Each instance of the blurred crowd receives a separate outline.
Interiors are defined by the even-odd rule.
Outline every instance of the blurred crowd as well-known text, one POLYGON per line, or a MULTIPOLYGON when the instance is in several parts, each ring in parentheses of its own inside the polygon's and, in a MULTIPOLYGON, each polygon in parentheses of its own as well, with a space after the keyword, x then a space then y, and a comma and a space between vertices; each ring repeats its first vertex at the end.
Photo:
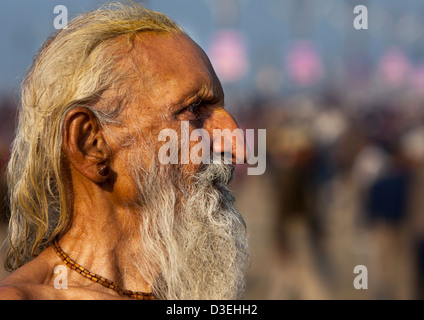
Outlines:
POLYGON ((284 98, 267 99, 251 105, 250 112, 240 112, 242 126, 249 128, 267 128, 267 171, 263 177, 240 176, 235 186, 239 205, 246 216, 250 228, 253 262, 250 277, 249 297, 271 299, 424 299, 424 201, 424 106, 421 97, 407 93, 382 96, 371 96, 366 99, 355 99, 334 91, 314 95, 297 93, 284 98), (361 264, 367 268, 368 290, 354 289, 354 267, 361 264))

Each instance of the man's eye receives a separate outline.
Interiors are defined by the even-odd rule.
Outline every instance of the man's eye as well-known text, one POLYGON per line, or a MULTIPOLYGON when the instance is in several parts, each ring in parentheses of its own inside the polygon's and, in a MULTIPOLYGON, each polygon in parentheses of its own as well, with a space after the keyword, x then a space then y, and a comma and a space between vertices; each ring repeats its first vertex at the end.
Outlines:
POLYGON ((195 113, 196 109, 196 107, 200 105, 201 104, 201 100, 199 100, 194 103, 193 103, 184 109, 183 110, 183 111, 187 111, 191 113, 195 113))

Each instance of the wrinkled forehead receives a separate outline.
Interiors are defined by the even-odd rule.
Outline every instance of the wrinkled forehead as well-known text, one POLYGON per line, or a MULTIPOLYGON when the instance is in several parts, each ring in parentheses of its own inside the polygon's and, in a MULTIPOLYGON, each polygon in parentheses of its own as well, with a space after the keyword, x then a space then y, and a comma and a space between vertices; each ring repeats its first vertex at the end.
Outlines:
POLYGON ((201 48, 191 39, 187 36, 182 34, 174 34, 156 33, 148 32, 141 35, 135 40, 132 55, 133 67, 136 68, 145 89, 149 89, 149 95, 153 98, 160 98, 164 105, 171 104, 183 96, 198 91, 212 91, 207 94, 216 95, 222 95, 222 87, 207 56, 201 48))

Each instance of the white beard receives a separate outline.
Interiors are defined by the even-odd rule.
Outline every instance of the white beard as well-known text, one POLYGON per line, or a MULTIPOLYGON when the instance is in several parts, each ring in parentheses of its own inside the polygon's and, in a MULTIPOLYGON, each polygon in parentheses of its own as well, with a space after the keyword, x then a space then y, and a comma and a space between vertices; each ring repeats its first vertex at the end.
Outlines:
POLYGON ((225 164, 203 165, 203 170, 190 179, 184 178, 180 166, 159 166, 149 172, 139 167, 134 169, 134 177, 139 189, 138 205, 142 214, 139 232, 136 236, 140 244, 136 265, 143 278, 152 286, 155 296, 160 299, 240 299, 244 297, 246 274, 250 264, 244 219, 234 206, 234 199, 227 187, 233 176, 234 166, 225 164))

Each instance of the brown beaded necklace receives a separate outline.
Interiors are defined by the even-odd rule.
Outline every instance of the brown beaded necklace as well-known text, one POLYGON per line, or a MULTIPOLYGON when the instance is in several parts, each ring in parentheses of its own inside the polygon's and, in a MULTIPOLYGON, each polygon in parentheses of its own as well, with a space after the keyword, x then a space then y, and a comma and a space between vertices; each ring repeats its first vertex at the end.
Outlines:
POLYGON ((125 290, 119 287, 116 283, 101 276, 97 274, 91 272, 85 268, 81 266, 73 260, 63 251, 58 242, 56 238, 53 243, 53 247, 58 256, 62 259, 62 261, 66 266, 75 271, 83 276, 112 290, 116 291, 119 295, 123 296, 127 296, 134 299, 141 300, 157 300, 153 294, 154 293, 137 292, 129 290, 125 290))

